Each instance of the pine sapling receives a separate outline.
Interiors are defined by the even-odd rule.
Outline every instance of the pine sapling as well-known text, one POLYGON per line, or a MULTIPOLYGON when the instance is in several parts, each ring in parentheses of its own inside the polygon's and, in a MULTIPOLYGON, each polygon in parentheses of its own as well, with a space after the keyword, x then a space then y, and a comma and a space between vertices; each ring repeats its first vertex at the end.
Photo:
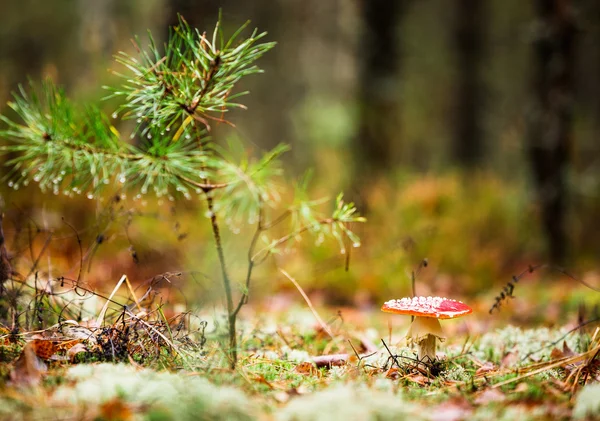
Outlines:
POLYGON ((245 38, 241 36, 248 23, 239 28, 231 37, 225 39, 219 18, 211 37, 193 28, 180 16, 179 24, 172 29, 164 48, 160 48, 149 33, 149 46, 143 50, 137 42, 137 57, 121 52, 115 59, 126 70, 117 74, 123 80, 119 87, 106 87, 111 93, 107 98, 118 98, 123 102, 112 115, 112 120, 135 120, 135 128, 129 136, 123 136, 100 109, 90 105, 82 110, 71 103, 60 88, 47 80, 37 90, 32 83, 28 91, 22 86, 9 104, 18 117, 18 121, 0 116, 5 125, 0 134, 5 141, 0 151, 11 156, 6 164, 10 169, 6 177, 10 186, 17 189, 34 181, 43 191, 70 196, 83 194, 91 199, 100 197, 108 189, 123 189, 138 199, 150 193, 176 201, 200 196, 205 202, 220 268, 228 321, 229 348, 228 353, 232 369, 236 365, 238 349, 236 323, 240 310, 248 301, 253 269, 283 247, 305 233, 311 233, 321 239, 328 236, 336 239, 343 252, 348 241, 356 247, 361 243, 349 227, 350 223, 364 221, 352 203, 346 203, 338 194, 332 214, 326 215, 317 212, 322 200, 308 200, 305 181, 297 184, 295 199, 279 216, 272 216, 271 211, 280 199, 277 180, 282 174, 279 156, 289 148, 281 144, 256 161, 242 153, 241 160, 235 160, 231 150, 212 142, 207 135, 213 125, 230 123, 225 117, 230 110, 245 107, 236 101, 248 92, 236 92, 235 87, 243 77, 263 72, 254 62, 276 45, 272 42, 261 42, 266 35, 255 30, 245 38), (222 225, 223 221, 233 224, 252 224, 255 229, 248 248, 247 267, 241 293, 236 297, 223 244, 222 225), (272 229, 286 221, 292 221, 288 234, 277 236, 272 229))

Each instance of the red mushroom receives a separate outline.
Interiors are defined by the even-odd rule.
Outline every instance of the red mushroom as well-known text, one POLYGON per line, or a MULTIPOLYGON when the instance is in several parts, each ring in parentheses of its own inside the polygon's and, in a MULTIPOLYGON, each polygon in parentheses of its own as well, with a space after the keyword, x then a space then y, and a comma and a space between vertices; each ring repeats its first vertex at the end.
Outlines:
POLYGON ((418 357, 421 361, 427 356, 431 362, 435 357, 436 349, 436 338, 442 340, 445 338, 438 319, 445 319, 459 317, 471 313, 472 309, 462 302, 450 299, 438 297, 427 297, 419 296, 417 297, 407 297, 385 302, 381 309, 385 312, 415 316, 413 321, 406 336, 409 342, 416 343, 418 348, 418 357))

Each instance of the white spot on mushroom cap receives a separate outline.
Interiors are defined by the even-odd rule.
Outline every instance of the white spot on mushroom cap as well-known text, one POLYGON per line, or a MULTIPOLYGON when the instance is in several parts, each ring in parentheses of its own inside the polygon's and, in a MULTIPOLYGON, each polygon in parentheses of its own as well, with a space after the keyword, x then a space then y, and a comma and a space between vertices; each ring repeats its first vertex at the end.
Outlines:
POLYGON ((444 318, 453 318, 457 316, 461 316, 472 312, 471 308, 460 301, 450 299, 443 297, 420 296, 418 297, 405 297, 400 299, 390 300, 384 303, 382 310, 390 312, 404 313, 408 314, 419 315, 427 317, 444 318))

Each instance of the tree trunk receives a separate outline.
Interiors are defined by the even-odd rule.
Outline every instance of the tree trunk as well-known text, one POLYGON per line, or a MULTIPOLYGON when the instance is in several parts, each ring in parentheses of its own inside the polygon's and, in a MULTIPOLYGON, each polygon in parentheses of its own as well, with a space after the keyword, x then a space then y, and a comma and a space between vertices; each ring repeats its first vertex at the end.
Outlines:
POLYGON ((567 194, 566 175, 572 138, 573 102, 573 83, 572 79, 574 60, 576 30, 570 0, 537 0, 538 20, 538 36, 534 45, 535 59, 533 81, 533 107, 529 116, 528 151, 541 210, 542 222, 548 240, 549 257, 553 263, 562 263, 566 256, 567 245, 566 230, 566 212, 567 194))
POLYGON ((361 167, 354 172, 363 175, 368 183, 372 177, 381 175, 394 164, 393 143, 398 141, 400 135, 399 114, 400 105, 399 48, 397 44, 400 17, 406 1, 374 0, 363 0, 361 13, 364 27, 361 38, 362 42, 359 53, 360 66, 359 75, 359 119, 356 143, 356 165, 361 167))
POLYGON ((482 110, 483 90, 481 72, 481 64, 483 56, 485 17, 485 0, 460 0, 456 18, 455 37, 455 45, 458 57, 458 68, 456 121, 452 154, 456 163, 468 168, 475 167, 480 161, 484 151, 482 139, 482 110))

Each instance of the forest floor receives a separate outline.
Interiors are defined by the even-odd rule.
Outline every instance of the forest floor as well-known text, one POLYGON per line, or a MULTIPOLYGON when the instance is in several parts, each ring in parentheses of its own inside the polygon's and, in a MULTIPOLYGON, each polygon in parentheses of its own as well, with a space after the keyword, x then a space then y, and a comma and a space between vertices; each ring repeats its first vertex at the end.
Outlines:
POLYGON ((403 337, 411 318, 384 314, 375 309, 367 310, 323 308, 311 311, 306 303, 275 296, 263 305, 244 308, 239 328, 240 354, 236 370, 229 369, 224 320, 213 313, 177 316, 168 321, 162 310, 148 313, 136 310, 99 314, 100 329, 93 329, 90 324, 68 322, 37 332, 19 333, 6 331, 0 337, 0 420, 137 420, 185 420, 208 419, 241 420, 485 420, 600 419, 600 331, 597 321, 578 328, 576 320, 549 327, 534 326, 517 327, 500 318, 518 309, 517 298, 502 308, 503 316, 490 317, 484 303, 476 304, 474 313, 459 320, 451 320, 442 324, 448 339, 438 346, 438 357, 433 364, 418 363, 403 337), (112 317, 112 324, 102 323, 112 317))

